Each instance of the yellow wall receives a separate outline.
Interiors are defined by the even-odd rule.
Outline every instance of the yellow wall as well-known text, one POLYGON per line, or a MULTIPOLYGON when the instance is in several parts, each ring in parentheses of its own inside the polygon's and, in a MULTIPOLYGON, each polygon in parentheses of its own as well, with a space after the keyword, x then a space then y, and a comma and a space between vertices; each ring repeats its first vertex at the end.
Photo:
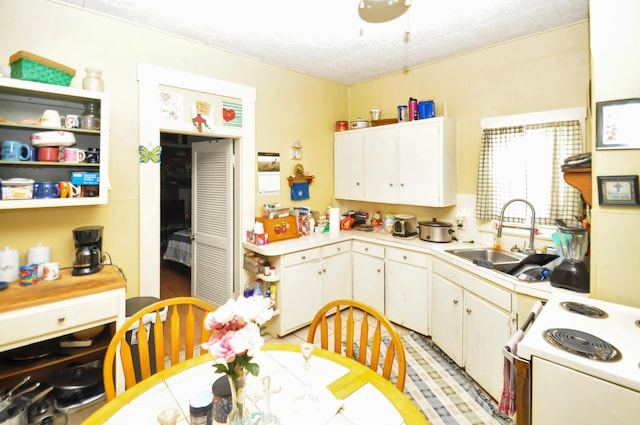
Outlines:
MULTIPOLYGON (((71 86, 80 87, 85 67, 102 68, 107 91, 111 97, 111 189, 107 206, 29 210, 0 210, 0 245, 21 249, 23 263, 28 248, 39 242, 52 246, 52 258, 69 267, 73 259, 72 229, 78 226, 100 224, 105 226, 104 248, 125 271, 129 280, 128 296, 137 296, 139 267, 138 254, 138 101, 136 69, 138 63, 145 63, 256 87, 256 151, 280 152, 282 160, 281 195, 256 198, 256 208, 267 202, 293 206, 301 204, 322 212, 333 203, 333 131, 335 121, 368 118, 371 107, 382 108, 382 118, 395 117, 397 105, 406 103, 409 96, 435 100, 437 115, 446 113, 458 122, 458 193, 474 194, 476 190, 477 159, 480 145, 480 119, 486 117, 587 105, 589 73, 589 25, 581 23, 474 52, 349 88, 204 46, 187 40, 43 0, 6 0, 0 19, 4 42, 0 46, 0 57, 7 58, 18 50, 26 50, 75 68, 78 73, 71 86), (300 202, 290 202, 286 179, 296 162, 289 160, 289 144, 299 139, 304 146, 302 163, 316 178, 311 186, 311 200, 300 202)), ((631 243, 622 239, 630 232, 619 230, 614 224, 623 220, 638 235, 638 213, 632 209, 594 208, 593 260, 596 264, 596 296, 639 305, 631 277, 639 275, 637 261, 626 257, 622 268, 615 260, 624 247, 632 256, 631 243)), ((631 25, 607 24, 609 19, 618 18, 611 10, 603 11, 592 27, 591 48, 609 56, 594 59, 594 99, 613 99, 639 96, 638 60, 627 52, 634 51, 633 41, 638 39, 638 30, 631 25)), ((638 151, 595 153, 596 173, 638 174, 638 151)), ((629 16, 639 20, 634 0, 623 0, 629 16)), ((433 209, 419 215, 438 218, 440 211, 433 209)), ((604 0, 594 1, 602 8, 609 7, 604 0)))
POLYGON ((436 116, 446 115, 457 120, 458 178, 458 193, 475 194, 481 135, 480 118, 532 112, 587 105, 589 76, 588 41, 588 24, 584 22, 445 60, 409 71, 354 86, 350 90, 350 117, 370 117, 370 109, 380 107, 382 118, 397 118, 397 105, 407 104, 409 97, 425 100, 431 99, 436 102, 436 116))
MULTIPOLYGON (((592 293, 595 297, 624 304, 640 307, 640 293, 639 286, 640 266, 637 240, 640 235, 640 207, 599 207, 597 200, 597 176, 640 175, 640 150, 596 150, 594 136, 592 176, 594 204, 592 214, 592 293)), ((592 111, 595 116, 596 102, 640 97, 640 58, 637 53, 640 36, 640 3, 636 0, 622 0, 615 2, 603 0, 590 0, 590 35, 592 78, 592 111)), ((596 134, 595 119, 591 130, 596 134)))
POLYGON ((0 245, 19 249, 24 264, 28 248, 39 242, 52 247, 52 260, 61 262, 61 266, 70 266, 74 257, 72 229, 84 225, 105 225, 103 249, 111 255, 113 262, 123 267, 128 279, 128 296, 138 295, 139 257, 138 166, 138 91, 136 75, 138 63, 146 63, 255 87, 257 92, 256 109, 256 151, 280 152, 282 159, 281 196, 256 197, 256 207, 270 201, 290 205, 286 176, 293 170, 293 162, 289 160, 289 145, 298 138, 303 143, 304 149, 302 164, 317 177, 311 188, 311 199, 302 203, 318 210, 332 204, 333 192, 332 144, 334 123, 347 114, 347 87, 206 47, 201 44, 43 0, 8 0, 3 2, 0 17, 3 41, 0 45, 0 56, 6 63, 11 55, 20 50, 25 50, 77 69, 71 85, 80 88, 85 67, 102 68, 106 89, 111 98, 110 159, 111 189, 107 206, 32 210, 0 210, 0 245))

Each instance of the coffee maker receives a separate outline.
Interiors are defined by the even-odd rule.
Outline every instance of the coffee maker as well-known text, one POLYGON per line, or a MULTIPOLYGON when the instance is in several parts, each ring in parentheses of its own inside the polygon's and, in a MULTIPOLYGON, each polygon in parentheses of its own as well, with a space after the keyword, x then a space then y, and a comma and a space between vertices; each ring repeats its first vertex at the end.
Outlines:
POLYGON ((590 290, 590 279, 588 267, 583 260, 587 252, 589 241, 588 231, 581 227, 558 226, 558 233, 559 244, 564 258, 562 262, 554 268, 550 276, 550 282, 551 286, 567 289, 587 294, 590 290))
POLYGON ((72 276, 79 276, 91 274, 99 272, 103 268, 102 255, 102 236, 103 226, 86 226, 73 229, 73 235, 76 249, 72 272, 72 276))

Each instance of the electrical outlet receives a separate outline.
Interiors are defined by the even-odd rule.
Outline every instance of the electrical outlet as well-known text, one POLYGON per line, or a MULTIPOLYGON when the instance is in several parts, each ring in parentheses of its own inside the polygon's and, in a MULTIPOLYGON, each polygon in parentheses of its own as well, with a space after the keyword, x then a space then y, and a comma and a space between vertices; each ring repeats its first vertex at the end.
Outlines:
POLYGON ((466 230, 466 219, 464 218, 460 218, 462 219, 457 219, 457 229, 460 230, 466 230))

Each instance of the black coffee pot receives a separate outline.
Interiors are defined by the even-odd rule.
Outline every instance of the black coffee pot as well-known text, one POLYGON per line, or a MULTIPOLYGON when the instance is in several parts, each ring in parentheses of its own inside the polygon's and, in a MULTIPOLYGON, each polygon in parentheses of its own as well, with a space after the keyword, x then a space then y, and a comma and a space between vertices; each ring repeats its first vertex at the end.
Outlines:
POLYGON ((74 229, 73 232, 76 249, 72 272, 73 276, 87 275, 99 272, 103 267, 102 254, 101 250, 102 246, 102 236, 103 226, 86 226, 74 229))

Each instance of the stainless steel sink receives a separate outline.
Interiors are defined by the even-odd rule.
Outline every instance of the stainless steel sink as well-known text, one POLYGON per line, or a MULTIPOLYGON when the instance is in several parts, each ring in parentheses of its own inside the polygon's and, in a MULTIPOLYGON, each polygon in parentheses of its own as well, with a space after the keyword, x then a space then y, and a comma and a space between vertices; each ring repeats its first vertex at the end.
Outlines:
POLYGON ((448 250, 446 251, 460 257, 467 259, 473 262, 487 262, 494 265, 514 265, 519 263, 525 256, 524 254, 511 252, 497 251, 492 248, 468 248, 464 249, 458 249, 448 250))
POLYGON ((527 281, 541 281, 542 266, 554 260, 558 256, 554 255, 540 254, 526 255, 522 253, 513 252, 497 251, 492 248, 468 248, 466 249, 459 249, 447 250, 447 252, 468 260, 479 266, 498 271, 515 277, 520 280, 527 281))

